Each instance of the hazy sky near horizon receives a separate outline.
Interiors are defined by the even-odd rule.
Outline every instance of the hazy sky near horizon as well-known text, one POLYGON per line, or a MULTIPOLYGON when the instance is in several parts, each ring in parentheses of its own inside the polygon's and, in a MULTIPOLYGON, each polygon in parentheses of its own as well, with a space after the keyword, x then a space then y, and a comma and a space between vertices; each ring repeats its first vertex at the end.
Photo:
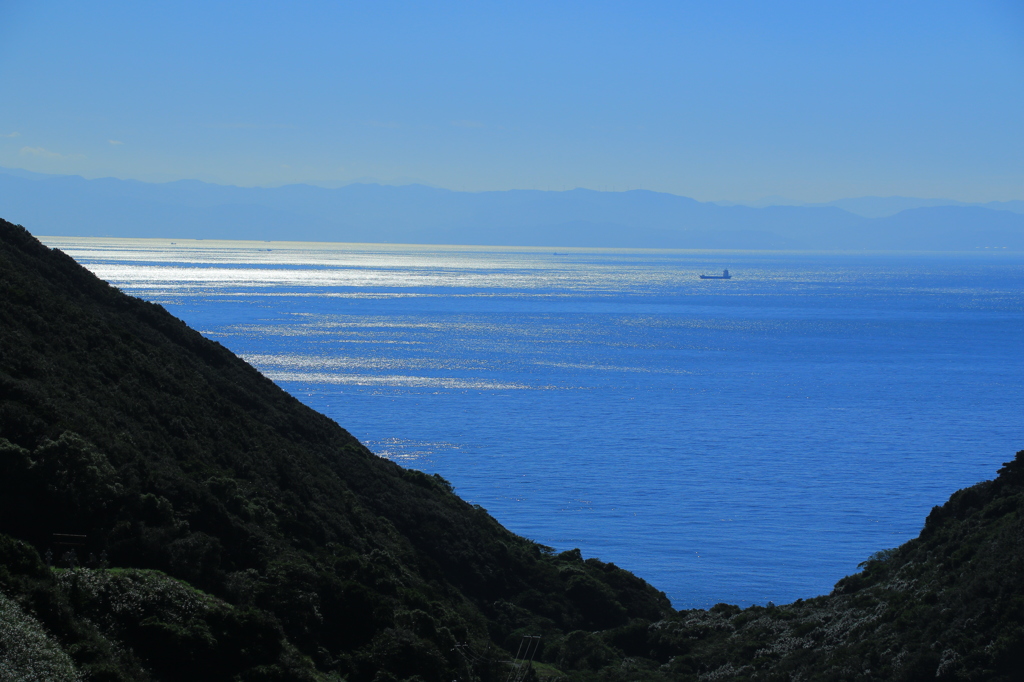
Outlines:
POLYGON ((274 185, 301 182, 334 185, 369 179, 392 183, 419 182, 459 190, 591 188, 601 190, 652 189, 708 200, 750 200, 773 194, 810 202, 865 195, 898 195, 978 201, 1024 199, 1024 4, 1021 0, 805 2, 435 2, 92 2, 0 0, 0 166, 43 172, 155 180, 194 179, 237 185, 274 185))

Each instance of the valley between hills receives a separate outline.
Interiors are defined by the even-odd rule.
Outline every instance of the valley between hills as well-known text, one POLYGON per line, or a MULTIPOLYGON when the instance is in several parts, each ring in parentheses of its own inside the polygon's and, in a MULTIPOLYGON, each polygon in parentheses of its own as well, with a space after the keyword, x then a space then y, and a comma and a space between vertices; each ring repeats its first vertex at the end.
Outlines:
POLYGON ((459 499, 445 479, 399 466, 375 455, 334 421, 308 408, 221 345, 200 335, 158 305, 125 295, 16 225, 0 220, 0 680, 346 680, 357 682, 480 680, 1019 680, 1024 666, 1024 451, 1002 467, 993 479, 959 491, 926 518, 920 536, 894 549, 881 549, 826 595, 769 607, 720 604, 708 610, 674 610, 663 592, 615 565, 571 551, 559 552, 509 532, 483 509, 459 499))

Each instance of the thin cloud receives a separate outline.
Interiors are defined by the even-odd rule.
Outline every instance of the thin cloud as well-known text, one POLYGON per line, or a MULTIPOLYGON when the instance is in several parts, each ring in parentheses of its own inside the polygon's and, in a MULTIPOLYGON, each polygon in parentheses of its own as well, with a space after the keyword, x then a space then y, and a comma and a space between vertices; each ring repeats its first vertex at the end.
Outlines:
POLYGON ((42 158, 64 158, 64 155, 54 152, 53 152, 41 147, 32 147, 26 146, 21 148, 20 153, 21 155, 41 157, 42 158))
POLYGON ((108 143, 112 145, 120 145, 124 144, 122 141, 110 139, 109 141, 108 139, 108 143))
POLYGON ((41 147, 32 147, 26 146, 21 148, 20 154, 24 156, 34 156, 39 158, 52 159, 75 159, 86 158, 81 154, 76 154, 66 155, 51 151, 41 147))
POLYGON ((15 138, 20 137, 20 133, 15 131, 15 132, 10 133, 6 134, 0 134, 0 137, 11 138, 15 138))
POLYGON ((450 123, 455 127, 470 128, 482 128, 486 126, 482 122, 471 120, 457 120, 450 123))

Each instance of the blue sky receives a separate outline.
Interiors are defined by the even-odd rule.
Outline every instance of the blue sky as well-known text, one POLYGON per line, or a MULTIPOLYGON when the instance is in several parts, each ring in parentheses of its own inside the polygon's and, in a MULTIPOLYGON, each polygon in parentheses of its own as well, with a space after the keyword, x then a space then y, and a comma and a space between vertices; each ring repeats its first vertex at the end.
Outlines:
POLYGON ((370 178, 385 182, 419 182, 455 189, 653 189, 709 200, 749 200, 773 194, 810 202, 865 195, 902 195, 975 201, 1024 199, 1024 2, 1001 0, 902 2, 472 2, 75 2, 0 0, 0 165, 43 172, 156 180, 190 178, 227 184, 266 185, 308 182, 333 186, 370 178))

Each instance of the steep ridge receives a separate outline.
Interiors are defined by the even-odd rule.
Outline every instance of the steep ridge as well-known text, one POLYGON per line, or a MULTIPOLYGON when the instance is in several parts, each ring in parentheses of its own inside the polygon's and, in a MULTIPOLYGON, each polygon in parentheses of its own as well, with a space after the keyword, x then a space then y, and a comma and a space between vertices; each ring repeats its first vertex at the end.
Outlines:
POLYGON ((459 499, 443 479, 399 467, 372 454, 338 425, 301 404, 217 343, 207 340, 158 306, 121 294, 55 249, 50 251, 19 226, 0 221, 0 679, 179 680, 505 680, 525 635, 540 635, 535 665, 525 676, 578 680, 822 679, 879 680, 1018 680, 1024 667, 1024 451, 999 471, 999 478, 961 491, 930 514, 919 538, 868 558, 860 573, 841 580, 831 594, 780 606, 672 611, 664 595, 626 571, 572 551, 560 554, 508 532, 484 511, 459 499))
POLYGON ((461 501, 443 479, 400 467, 374 455, 328 418, 308 409, 220 345, 206 339, 156 305, 123 295, 58 251, 49 251, 19 226, 0 222, 0 532, 63 555, 55 535, 85 535, 78 559, 105 556, 109 566, 158 569, 232 605, 248 607, 260 623, 281 630, 292 658, 259 662, 294 674, 332 671, 364 680, 389 667, 400 678, 419 673, 424 680, 486 674, 469 664, 461 644, 478 651, 520 644, 520 629, 555 638, 562 631, 611 627, 635 617, 654 619, 671 611, 666 597, 624 570, 571 553, 561 555, 508 532, 483 510, 461 501))

